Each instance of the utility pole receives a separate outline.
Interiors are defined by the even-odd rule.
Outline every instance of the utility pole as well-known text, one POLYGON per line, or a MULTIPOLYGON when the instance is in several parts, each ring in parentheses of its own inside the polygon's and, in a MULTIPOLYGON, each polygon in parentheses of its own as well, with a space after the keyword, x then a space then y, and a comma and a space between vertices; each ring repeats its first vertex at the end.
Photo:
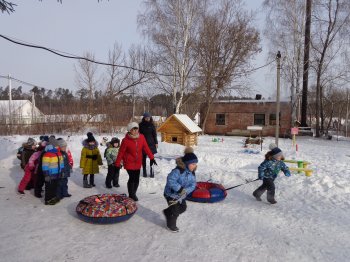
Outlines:
POLYGON ((345 129, 345 137, 348 137, 348 126, 349 110, 349 89, 347 89, 347 105, 346 114, 345 129))
POLYGON ((280 120, 279 118, 280 112, 280 72, 281 66, 280 62, 281 58, 281 54, 279 50, 276 56, 277 64, 277 86, 276 105, 276 124, 275 139, 275 143, 278 147, 279 133, 280 123, 279 125, 280 120))
POLYGON ((306 15, 305 24, 304 49, 304 53, 303 74, 303 80, 302 95, 301 116, 301 124, 302 128, 307 126, 306 122, 307 118, 307 105, 308 91, 309 59, 310 48, 311 30, 311 14, 312 0, 306 0, 306 12, 305 17, 306 15))
POLYGON ((10 133, 12 136, 12 86, 10 74, 8 76, 9 92, 9 127, 10 133))

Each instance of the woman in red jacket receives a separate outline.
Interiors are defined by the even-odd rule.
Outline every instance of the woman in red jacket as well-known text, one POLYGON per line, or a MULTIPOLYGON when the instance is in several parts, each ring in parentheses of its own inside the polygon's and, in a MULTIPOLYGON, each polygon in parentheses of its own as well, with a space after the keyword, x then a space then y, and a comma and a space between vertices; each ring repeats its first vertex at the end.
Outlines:
POLYGON ((118 155, 116 159, 115 166, 118 168, 120 168, 122 160, 124 168, 128 171, 129 179, 127 185, 129 197, 136 201, 138 201, 136 194, 137 189, 139 184, 140 172, 141 167, 142 163, 143 152, 145 152, 151 160, 151 165, 157 165, 156 161, 154 160, 154 156, 149 148, 145 139, 143 135, 139 133, 139 125, 135 122, 130 122, 127 127, 127 133, 121 143, 118 155))

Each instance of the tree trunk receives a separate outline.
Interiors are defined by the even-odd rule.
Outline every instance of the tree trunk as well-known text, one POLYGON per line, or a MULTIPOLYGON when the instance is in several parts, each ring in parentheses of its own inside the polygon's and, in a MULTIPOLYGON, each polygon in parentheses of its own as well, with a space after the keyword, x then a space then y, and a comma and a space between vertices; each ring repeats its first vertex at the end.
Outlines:
POLYGON ((311 21, 311 14, 312 0, 306 0, 306 13, 305 28, 304 49, 304 53, 303 80, 302 95, 301 122, 301 126, 307 126, 307 112, 308 80, 309 58, 310 49, 311 21))

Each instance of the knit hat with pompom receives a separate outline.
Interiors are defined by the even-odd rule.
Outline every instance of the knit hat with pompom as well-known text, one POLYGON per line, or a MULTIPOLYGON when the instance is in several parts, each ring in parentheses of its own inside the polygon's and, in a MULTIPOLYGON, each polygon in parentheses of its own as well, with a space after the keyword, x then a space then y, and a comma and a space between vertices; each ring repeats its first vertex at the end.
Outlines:
POLYGON ((192 147, 186 147, 184 152, 184 156, 182 157, 182 161, 188 166, 190 164, 194 163, 198 163, 198 160, 197 156, 193 153, 194 151, 192 147))

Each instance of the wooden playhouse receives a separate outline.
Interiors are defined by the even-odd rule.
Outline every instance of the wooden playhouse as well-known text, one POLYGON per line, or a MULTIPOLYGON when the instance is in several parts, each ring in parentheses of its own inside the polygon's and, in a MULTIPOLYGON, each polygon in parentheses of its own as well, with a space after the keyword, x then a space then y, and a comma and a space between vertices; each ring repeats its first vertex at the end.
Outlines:
POLYGON ((166 120, 158 129, 157 131, 161 133, 161 141, 164 142, 180 144, 186 146, 190 146, 197 145, 199 132, 202 132, 201 128, 195 123, 185 114, 174 114, 169 117, 166 120))

